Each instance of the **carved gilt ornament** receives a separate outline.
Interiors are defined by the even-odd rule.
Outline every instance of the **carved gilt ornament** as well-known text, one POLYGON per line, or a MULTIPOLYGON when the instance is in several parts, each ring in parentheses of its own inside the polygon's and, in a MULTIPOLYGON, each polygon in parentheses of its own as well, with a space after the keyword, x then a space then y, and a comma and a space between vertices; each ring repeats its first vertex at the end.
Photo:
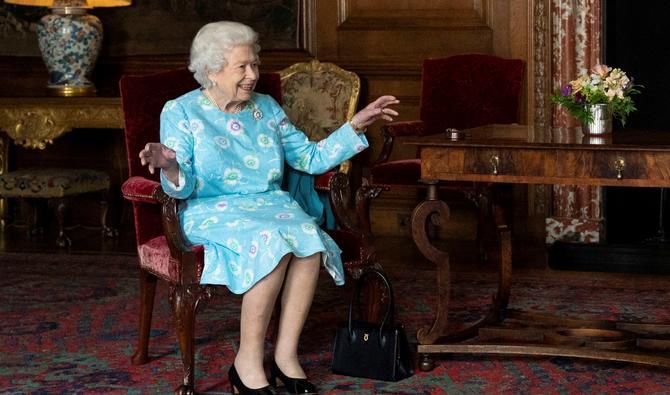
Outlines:
POLYGON ((43 149, 55 139, 74 128, 91 128, 118 129, 123 128, 123 123, 120 105, 110 105, 106 103, 102 105, 66 106, 43 104, 23 104, 18 103, 14 105, 0 106, 0 127, 14 143, 27 148, 38 149, 43 149))

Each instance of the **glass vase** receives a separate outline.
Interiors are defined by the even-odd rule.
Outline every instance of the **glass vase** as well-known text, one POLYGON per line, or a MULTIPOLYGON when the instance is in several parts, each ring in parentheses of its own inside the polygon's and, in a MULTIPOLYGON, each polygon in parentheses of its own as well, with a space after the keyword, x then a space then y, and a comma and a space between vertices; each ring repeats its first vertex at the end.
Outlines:
POLYGON ((608 108, 606 104, 589 104, 584 107, 591 115, 592 120, 589 122, 582 122, 582 131, 584 135, 607 135, 612 133, 612 113, 608 108))

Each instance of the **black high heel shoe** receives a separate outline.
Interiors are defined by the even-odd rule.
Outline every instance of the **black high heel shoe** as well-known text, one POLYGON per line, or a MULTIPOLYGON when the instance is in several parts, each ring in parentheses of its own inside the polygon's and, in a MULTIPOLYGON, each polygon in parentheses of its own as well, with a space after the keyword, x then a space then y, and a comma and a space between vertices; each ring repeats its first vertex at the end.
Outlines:
POLYGON ((237 393, 241 394, 258 395, 276 395, 276 392, 269 385, 267 386, 256 389, 253 389, 246 387, 239 376, 234 364, 230 368, 228 373, 231 386, 231 393, 235 394, 237 389, 237 393))
POLYGON ((277 388, 277 377, 284 384, 286 391, 292 394, 317 394, 317 391, 314 385, 305 378, 292 378, 285 375, 279 368, 274 360, 272 362, 270 383, 273 387, 277 388))

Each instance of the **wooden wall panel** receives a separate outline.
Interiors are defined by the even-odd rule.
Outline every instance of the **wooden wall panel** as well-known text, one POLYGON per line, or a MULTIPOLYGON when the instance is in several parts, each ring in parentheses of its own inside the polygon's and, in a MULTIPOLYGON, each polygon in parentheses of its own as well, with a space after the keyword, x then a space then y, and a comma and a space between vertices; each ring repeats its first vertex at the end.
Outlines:
POLYGON ((416 63, 427 57, 443 56, 450 53, 471 52, 491 53, 493 36, 488 22, 490 18, 490 8, 487 0, 465 1, 450 0, 430 1, 409 1, 393 0, 389 1, 369 0, 341 0, 339 3, 337 32, 337 54, 339 59, 364 57, 370 60, 386 60, 405 59, 416 63))
MULTIPOLYGON (((476 52, 525 59, 527 66, 527 73, 522 110, 522 123, 542 122, 546 101, 544 91, 536 89, 536 81, 541 80, 550 43, 546 39, 546 29, 538 28, 537 18, 549 18, 548 0, 301 0, 301 48, 293 50, 262 51, 262 71, 279 70, 293 63, 313 58, 333 62, 358 74, 362 82, 361 106, 382 94, 393 94, 402 102, 397 108, 401 114, 399 120, 418 119, 421 75, 421 64, 424 58, 447 56, 459 53, 476 52)), ((187 54, 167 56, 104 57, 99 60, 95 75, 96 84, 103 95, 118 95, 117 78, 124 73, 147 73, 186 65, 187 54)), ((39 92, 46 79, 46 72, 40 58, 0 57, 0 69, 7 78, 0 84, 6 92, 18 91, 20 87, 30 87, 39 92)), ((379 132, 380 123, 369 128, 368 137, 372 147, 357 159, 359 166, 364 167, 377 156, 381 143, 379 132)), ((401 194, 383 203, 386 211, 392 210, 395 204, 404 209, 417 196, 401 194)), ((399 145, 392 158, 409 157, 415 155, 412 147, 399 145)), ((545 203, 532 203, 539 207, 545 203)), ((541 201, 542 197, 530 196, 541 201)))
MULTIPOLYGON (((530 0, 329 0, 312 2, 316 19, 314 55, 323 61, 332 61, 360 75, 363 89, 360 102, 364 104, 383 94, 393 94, 402 102, 397 108, 401 114, 399 120, 418 119, 421 82, 421 64, 424 58, 474 52, 525 59, 527 66, 526 81, 531 81, 533 56, 531 40, 533 12, 530 0)), ((399 225, 393 227, 417 198, 411 191, 389 195, 378 200, 373 207, 373 219, 378 225, 374 230, 378 233, 403 235, 407 231, 399 225)), ((381 144, 379 123, 369 128, 368 135, 371 147, 357 162, 363 167, 377 157, 381 144)), ((523 123, 533 122, 527 111, 532 107, 531 102, 530 85, 526 82, 521 117, 523 123)), ((412 147, 397 144, 392 158, 412 157, 416 154, 412 147)))
POLYGON ((424 28, 430 27, 439 28, 447 28, 451 26, 462 26, 481 27, 486 26, 487 14, 487 5, 490 0, 393 0, 383 1, 383 6, 378 0, 341 0, 342 14, 342 21, 346 24, 357 24, 361 26, 369 26, 373 29, 377 26, 386 26, 393 30, 397 29, 397 26, 405 27, 414 26, 424 28), (390 21, 396 21, 395 25, 384 25, 383 20, 390 21))
POLYGON ((344 30, 338 36, 338 54, 341 59, 358 58, 362 54, 366 54, 366 59, 387 61, 395 59, 405 59, 420 63, 424 58, 444 56, 450 54, 468 52, 492 53, 493 48, 492 44, 493 34, 488 28, 483 30, 448 30, 434 31, 430 30, 416 31, 400 30, 402 31, 344 30))

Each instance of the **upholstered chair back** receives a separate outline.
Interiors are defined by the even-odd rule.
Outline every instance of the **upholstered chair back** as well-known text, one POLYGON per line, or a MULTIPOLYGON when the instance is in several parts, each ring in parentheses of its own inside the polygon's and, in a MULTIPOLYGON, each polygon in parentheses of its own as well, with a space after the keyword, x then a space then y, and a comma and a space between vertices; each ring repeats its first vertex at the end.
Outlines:
MULTIPOLYGON (((144 75, 138 76, 124 75, 119 82, 125 123, 125 138, 128 162, 129 177, 139 176, 154 180, 159 181, 158 171, 151 175, 146 166, 141 165, 138 154, 148 142, 157 142, 160 138, 160 112, 167 101, 178 97, 200 86, 186 67, 150 75, 144 75)), ((139 203, 134 203, 136 234, 138 246, 161 235, 163 231, 162 227, 159 207, 152 203, 143 204, 139 203)), ((257 86, 256 91, 272 95, 278 102, 282 103, 281 92, 281 83, 278 73, 261 73, 257 86)), ((146 196, 150 196, 152 191, 148 190, 146 196)))
POLYGON ((506 59, 495 56, 482 54, 465 54, 436 59, 427 59, 423 61, 421 98, 420 105, 420 119, 424 122, 426 134, 443 132, 447 128, 465 129, 493 123, 507 124, 519 122, 520 112, 520 99, 523 82, 524 61, 517 59, 506 59))
POLYGON ((339 127, 346 121, 355 114, 360 90, 360 79, 355 73, 347 71, 331 63, 322 63, 317 60, 313 60, 309 62, 297 63, 279 72, 281 77, 283 106, 291 122, 305 132, 311 140, 320 140, 339 127))

